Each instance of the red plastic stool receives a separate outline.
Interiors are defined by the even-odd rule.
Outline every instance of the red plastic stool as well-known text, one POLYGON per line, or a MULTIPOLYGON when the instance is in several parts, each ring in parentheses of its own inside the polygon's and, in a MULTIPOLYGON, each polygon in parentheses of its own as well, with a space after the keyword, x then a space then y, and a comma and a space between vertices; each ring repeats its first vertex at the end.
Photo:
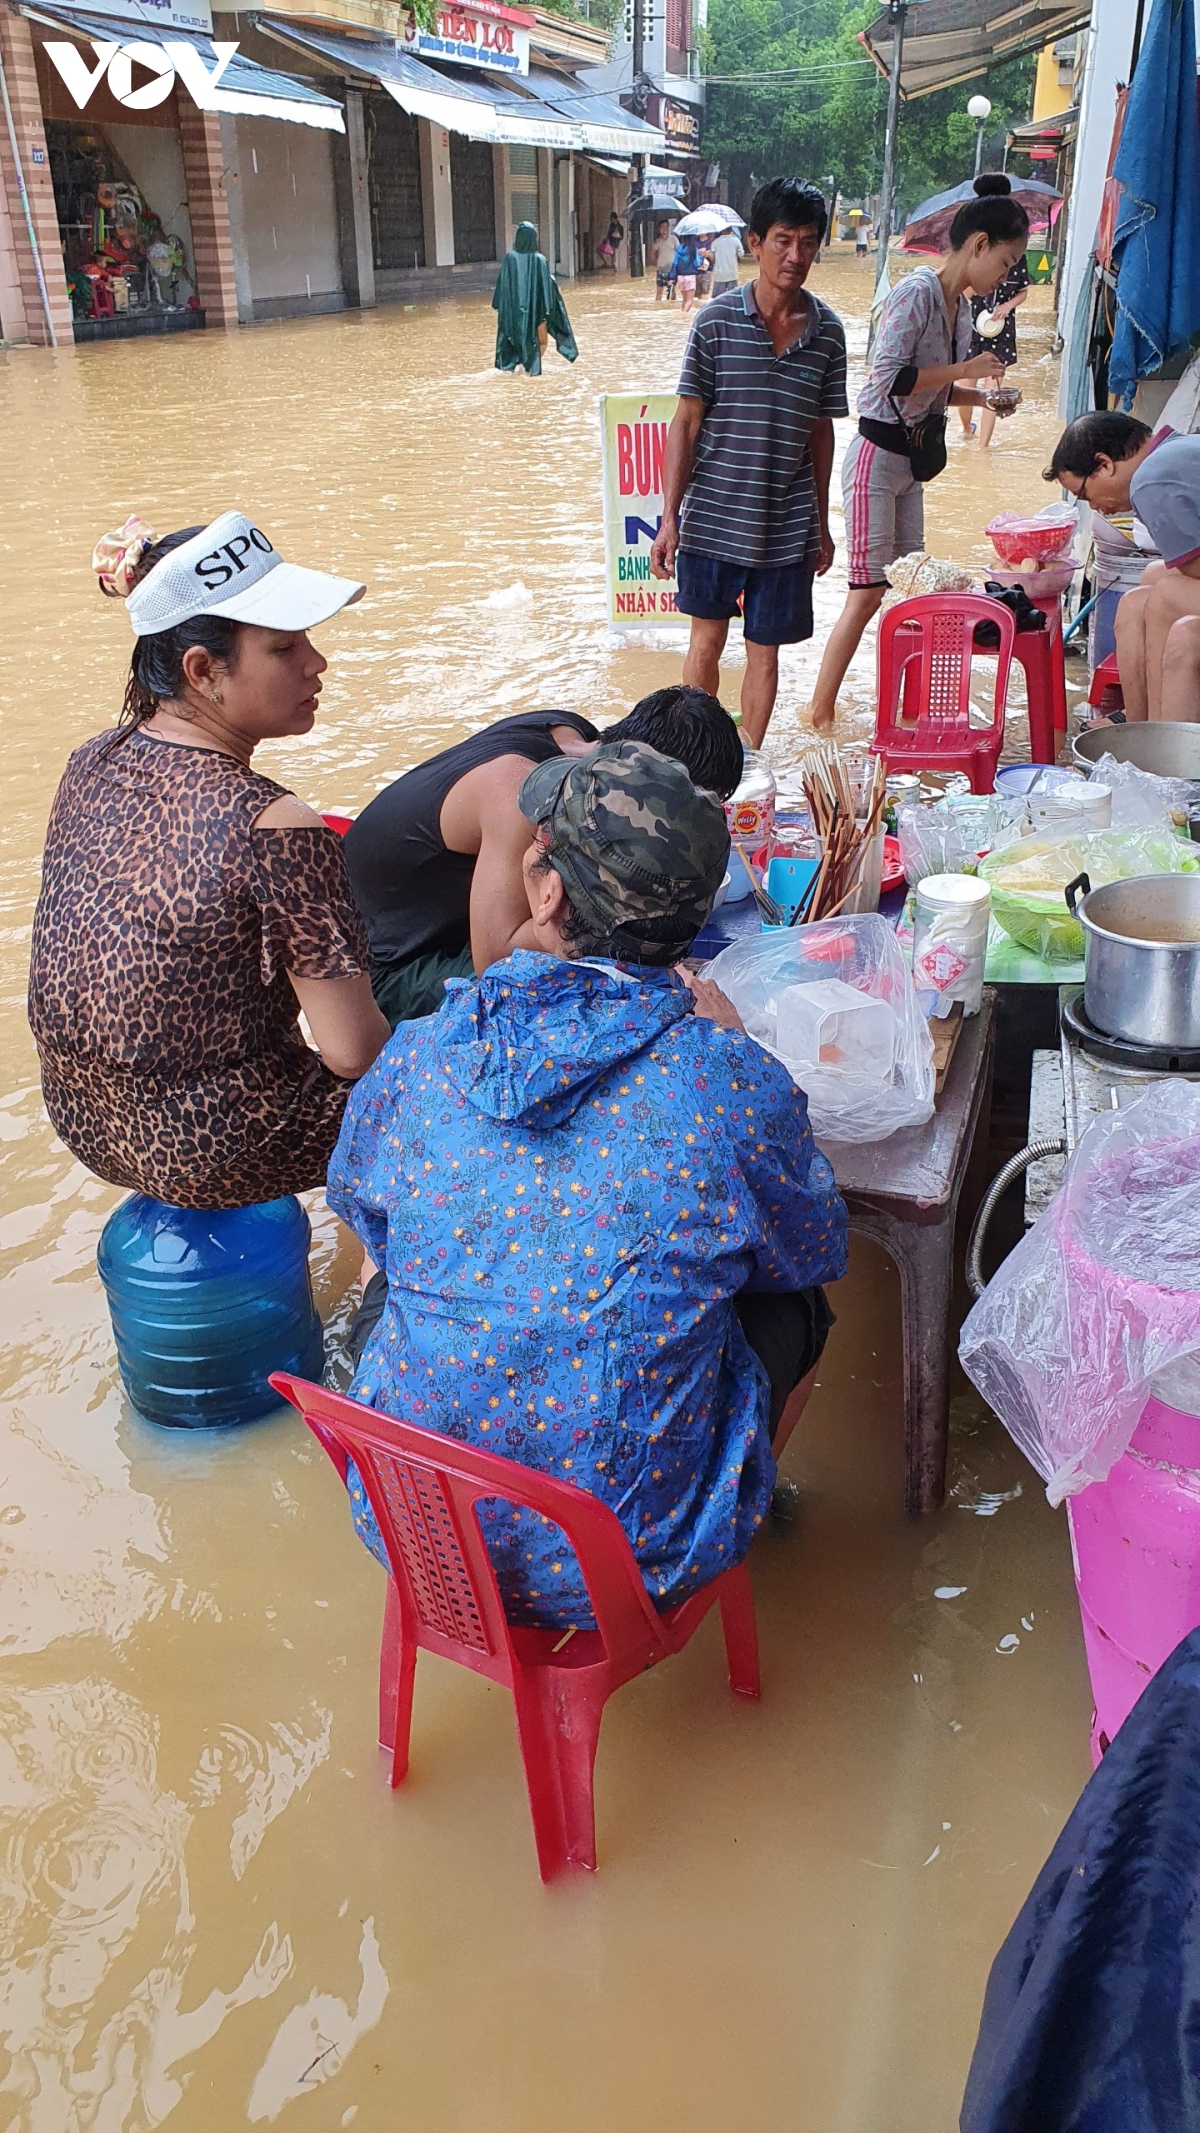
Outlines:
POLYGON ((1022 666, 1025 677, 1031 761, 1052 764, 1057 756, 1056 732, 1066 733, 1067 719, 1065 668, 1060 595, 1053 594, 1032 600, 1047 618, 1044 630, 1017 632, 1013 647, 1013 658, 1022 666))
POLYGON ((1124 708, 1124 700, 1115 653, 1107 656, 1094 670, 1089 687, 1088 698, 1089 705, 1105 712, 1124 708))

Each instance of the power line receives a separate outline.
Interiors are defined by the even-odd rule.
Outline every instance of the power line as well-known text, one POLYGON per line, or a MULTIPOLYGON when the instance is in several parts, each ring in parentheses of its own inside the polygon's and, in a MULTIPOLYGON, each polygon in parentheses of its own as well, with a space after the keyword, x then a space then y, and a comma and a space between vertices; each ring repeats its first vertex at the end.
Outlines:
POLYGON ((714 74, 691 77, 712 84, 737 84, 748 83, 766 88, 781 80, 816 80, 853 70, 867 69, 873 74, 878 73, 870 60, 848 60, 843 62, 793 67, 762 69, 752 73, 722 75, 714 74))

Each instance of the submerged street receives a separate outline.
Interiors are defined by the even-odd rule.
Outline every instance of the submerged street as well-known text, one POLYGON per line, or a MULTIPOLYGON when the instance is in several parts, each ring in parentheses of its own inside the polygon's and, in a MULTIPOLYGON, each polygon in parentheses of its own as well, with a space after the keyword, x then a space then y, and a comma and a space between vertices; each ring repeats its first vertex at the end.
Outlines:
MULTIPOLYGON (((330 662, 315 733, 255 758, 314 807, 355 813, 397 773, 505 712, 556 705, 606 720, 679 675, 683 636, 615 636, 604 624, 598 394, 673 391, 687 326, 643 284, 601 275, 566 290, 581 357, 534 380, 493 370, 494 314, 479 298, 81 349, 0 353, 0 598, 7 620, 0 698, 8 770, 0 1005, 10 1093, 1 1097, 0 1280, 8 1336, 0 1488, 0 2054, 0 2124, 14 2133, 192 2133, 275 2122, 301 2133, 725 2133, 953 2133, 989 1964, 1088 1775, 1088 1692, 1064 1514, 1049 1511, 1036 1476, 958 1376, 947 1506, 920 1523, 903 1517, 899 1282, 888 1260, 856 1237, 818 1387, 784 1463, 803 1493, 800 1521, 753 1551, 765 1690, 759 1707, 729 1697, 715 1620, 675 1662, 621 1692, 606 1714, 597 1767, 598 1878, 545 1889, 538 1881, 509 1697, 429 1657, 418 1668, 411 1776, 394 1795, 373 1742, 382 1573, 355 1538, 333 1469, 292 1412, 225 1438, 152 1431, 123 1400, 95 1260, 98 1232, 120 1196, 69 1158, 45 1120, 23 997, 46 812, 69 750, 116 718, 132 643, 124 611, 99 597, 88 561, 97 535, 136 510, 161 533, 243 508, 298 560, 367 579, 368 596, 319 633, 330 662)), ((985 456, 950 429, 950 466, 927 496, 927 549, 954 562, 985 562, 992 514, 1047 501, 1039 475, 1057 428, 1050 293, 1036 289, 1021 316, 1023 408, 985 456)), ((838 563, 818 586, 817 637, 785 653, 770 750, 784 764, 812 741, 798 721, 846 585, 836 473, 838 563)), ((317 1302, 335 1346, 356 1300, 360 1252, 312 1194, 317 1302)), ((853 392, 861 376, 874 261, 823 263, 812 284, 846 319, 853 392)), ((866 739, 873 720, 873 634, 853 667, 837 737, 866 739)), ((741 669, 730 660, 721 693, 733 708, 741 669)), ((1026 754, 1018 713, 1005 752, 1026 754)))

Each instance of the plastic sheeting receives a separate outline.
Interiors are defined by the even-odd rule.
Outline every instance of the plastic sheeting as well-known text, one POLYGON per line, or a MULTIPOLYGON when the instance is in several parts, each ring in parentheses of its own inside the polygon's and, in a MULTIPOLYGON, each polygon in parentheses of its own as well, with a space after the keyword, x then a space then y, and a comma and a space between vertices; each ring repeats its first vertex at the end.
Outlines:
POLYGON ((812 1127, 819 1141, 867 1142, 885 1139, 901 1127, 924 1123, 932 1116, 934 1096, 933 1044, 891 922, 875 913, 768 931, 735 942, 708 965, 706 973, 736 1005, 748 1033, 783 1062, 807 1096, 812 1127), (820 1060, 816 1066, 790 1058, 780 1041, 781 1006, 785 1032, 790 1022, 786 997, 793 987, 837 979, 860 993, 887 1004, 892 1015, 892 1043, 882 1059, 873 1036, 870 1048, 820 1060))
POLYGON ((1087 833, 1071 828, 1057 835, 1023 839, 980 859, 978 872, 992 887, 992 912, 998 924, 1019 946, 1047 961, 1078 961, 1084 953, 1083 925, 1066 906, 1065 889, 1078 873, 1086 873, 1092 888, 1141 875, 1195 872, 1200 868, 1200 848, 1178 837, 1164 826, 1161 834, 1152 827, 1113 828, 1087 833))
POLYGON ((963 1368, 1047 1484, 1048 1498, 1055 1504, 1104 1476, 1127 1448, 1156 1375, 1200 1345, 1200 1085, 1171 1079, 1153 1085, 1130 1107, 1094 1120, 1080 1139, 1052 1205, 1005 1262, 963 1324, 959 1352, 963 1368))
POLYGON ((1112 824, 1114 828, 1149 827, 1160 829, 1169 827, 1172 813, 1186 816, 1190 809, 1200 804, 1200 781, 1163 777, 1143 770, 1130 761, 1120 761, 1106 753, 1091 770, 1091 780, 1109 786, 1112 792, 1112 824))

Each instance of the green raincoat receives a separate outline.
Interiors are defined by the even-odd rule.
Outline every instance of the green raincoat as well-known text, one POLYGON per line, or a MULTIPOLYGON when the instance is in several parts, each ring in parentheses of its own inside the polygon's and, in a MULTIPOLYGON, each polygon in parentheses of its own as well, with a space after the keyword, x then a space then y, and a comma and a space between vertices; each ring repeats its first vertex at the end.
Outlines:
POLYGON ((542 373, 539 327, 545 323, 561 356, 573 362, 579 354, 562 297, 545 257, 537 250, 537 231, 530 222, 517 225, 513 247, 503 259, 491 303, 498 315, 495 366, 509 372, 522 365, 531 377, 542 373))

